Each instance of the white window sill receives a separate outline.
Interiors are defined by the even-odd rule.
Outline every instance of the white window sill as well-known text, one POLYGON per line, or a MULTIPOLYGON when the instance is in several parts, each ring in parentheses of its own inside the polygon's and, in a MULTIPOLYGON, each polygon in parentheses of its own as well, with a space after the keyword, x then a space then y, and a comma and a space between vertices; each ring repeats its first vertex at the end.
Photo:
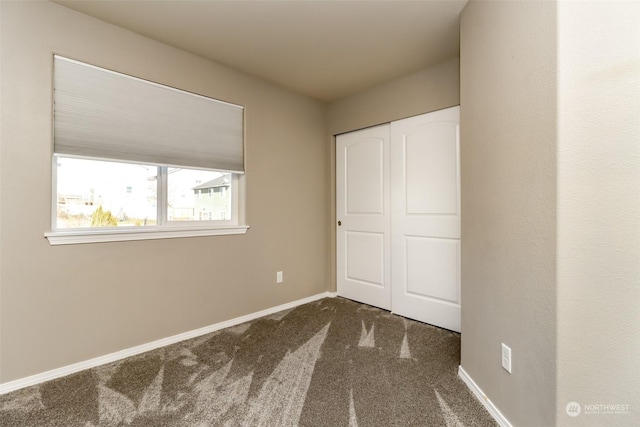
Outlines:
POLYGON ((54 231, 43 234, 49 241, 50 245, 60 245, 94 243, 113 242, 178 238, 211 236, 222 235, 245 234, 249 226, 243 225, 227 225, 215 227, 163 227, 127 229, 94 229, 88 230, 54 231))

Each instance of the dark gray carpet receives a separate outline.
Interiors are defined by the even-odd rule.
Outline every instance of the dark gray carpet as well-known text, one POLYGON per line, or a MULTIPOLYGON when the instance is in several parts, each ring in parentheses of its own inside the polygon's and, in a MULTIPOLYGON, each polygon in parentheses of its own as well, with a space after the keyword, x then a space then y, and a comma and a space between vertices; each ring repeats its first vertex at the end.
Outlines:
POLYGON ((0 396, 0 426, 266 426, 271 427, 282 426, 496 426, 485 410, 457 376, 461 335, 393 315, 388 312, 340 298, 330 298, 113 363, 0 396))

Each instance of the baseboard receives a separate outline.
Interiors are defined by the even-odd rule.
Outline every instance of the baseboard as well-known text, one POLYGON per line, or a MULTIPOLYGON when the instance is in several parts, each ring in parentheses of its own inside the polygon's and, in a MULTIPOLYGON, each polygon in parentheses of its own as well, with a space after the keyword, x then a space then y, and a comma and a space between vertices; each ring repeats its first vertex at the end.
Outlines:
POLYGON ((81 371, 116 361, 179 342, 233 326, 265 316, 324 298, 337 296, 335 292, 325 292, 239 317, 194 330, 172 336, 88 360, 9 382, 0 384, 0 394, 3 394, 58 378, 81 371))
POLYGON ((482 404, 486 408, 490 414, 500 426, 505 427, 512 427, 511 423, 506 419, 498 409, 488 398, 473 380, 460 365, 459 367, 458 374, 459 376, 482 404))

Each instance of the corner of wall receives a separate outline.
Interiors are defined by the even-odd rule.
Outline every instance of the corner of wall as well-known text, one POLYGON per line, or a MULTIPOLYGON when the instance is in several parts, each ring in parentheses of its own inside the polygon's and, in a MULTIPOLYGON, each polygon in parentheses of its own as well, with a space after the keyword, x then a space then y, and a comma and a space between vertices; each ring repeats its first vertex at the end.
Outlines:
POLYGON ((554 425, 556 409, 556 287, 556 142, 557 138, 556 89, 556 4, 551 2, 510 2, 472 1, 467 4, 461 15, 461 153, 462 199, 462 341, 461 366, 505 417, 515 425, 554 425), (508 372, 501 367, 501 343, 512 348, 512 372, 508 372))

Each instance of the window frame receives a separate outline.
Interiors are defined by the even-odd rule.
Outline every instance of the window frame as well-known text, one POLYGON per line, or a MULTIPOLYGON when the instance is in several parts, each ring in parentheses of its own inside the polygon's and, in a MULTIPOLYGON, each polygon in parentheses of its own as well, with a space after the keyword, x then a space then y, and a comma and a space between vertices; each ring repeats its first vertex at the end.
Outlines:
MULTIPOLYGON (((52 154, 51 216, 50 223, 51 231, 44 233, 51 245, 58 245, 145 240, 223 235, 245 234, 249 226, 244 224, 244 174, 231 173, 231 218, 227 220, 204 220, 168 221, 168 172, 169 166, 154 164, 149 165, 158 168, 157 191, 157 213, 156 226, 135 226, 121 227, 67 228, 61 229, 57 228, 57 180, 58 158, 76 158, 97 161, 113 161, 119 163, 129 163, 118 160, 52 154)), ((185 166, 184 169, 193 169, 185 166)))

